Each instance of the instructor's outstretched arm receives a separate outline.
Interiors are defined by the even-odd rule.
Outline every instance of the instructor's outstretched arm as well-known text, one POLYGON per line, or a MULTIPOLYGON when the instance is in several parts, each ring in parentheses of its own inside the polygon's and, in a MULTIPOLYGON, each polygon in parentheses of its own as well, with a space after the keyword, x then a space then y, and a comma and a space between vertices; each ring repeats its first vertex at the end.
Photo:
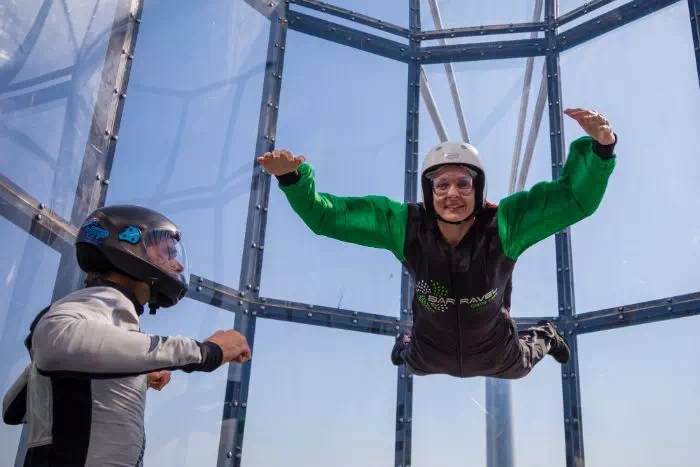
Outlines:
POLYGON ((607 119, 597 112, 584 109, 569 109, 564 112, 579 123, 588 136, 579 138, 572 143, 568 157, 559 180, 538 183, 529 190, 518 192, 502 200, 498 209, 499 234, 506 255, 513 260, 517 259, 527 248, 565 228, 593 214, 601 203, 610 176, 615 166, 616 160, 613 152, 617 139, 607 119))
POLYGON ((314 233, 346 242, 371 247, 389 250, 400 261, 405 260, 403 255, 408 208, 407 204, 396 201, 384 196, 341 197, 326 193, 318 193, 315 187, 314 172, 303 156, 294 156, 287 150, 277 150, 265 154, 256 160, 270 173, 278 178, 280 187, 285 194, 292 208, 314 233))

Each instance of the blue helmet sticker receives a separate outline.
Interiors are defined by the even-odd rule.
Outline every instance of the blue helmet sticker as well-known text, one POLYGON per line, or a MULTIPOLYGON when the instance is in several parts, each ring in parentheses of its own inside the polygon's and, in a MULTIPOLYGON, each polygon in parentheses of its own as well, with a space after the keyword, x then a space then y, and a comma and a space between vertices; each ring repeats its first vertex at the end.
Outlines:
POLYGON ((80 229, 78 240, 98 245, 103 241, 103 239, 109 236, 109 232, 103 227, 102 227, 97 219, 92 218, 87 220, 80 229))
POLYGON ((119 240, 125 241, 134 245, 136 245, 141 239, 141 231, 136 227, 132 225, 128 227, 124 230, 118 236, 119 240))

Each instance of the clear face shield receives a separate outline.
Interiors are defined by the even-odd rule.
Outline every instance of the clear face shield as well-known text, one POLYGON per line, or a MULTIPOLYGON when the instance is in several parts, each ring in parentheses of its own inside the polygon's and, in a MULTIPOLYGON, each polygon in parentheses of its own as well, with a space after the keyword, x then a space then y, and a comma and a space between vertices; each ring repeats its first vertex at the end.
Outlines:
POLYGON ((190 276, 186 250, 182 241, 182 235, 180 231, 164 230, 150 230, 143 233, 143 240, 149 262, 186 286, 189 286, 189 280, 190 276))

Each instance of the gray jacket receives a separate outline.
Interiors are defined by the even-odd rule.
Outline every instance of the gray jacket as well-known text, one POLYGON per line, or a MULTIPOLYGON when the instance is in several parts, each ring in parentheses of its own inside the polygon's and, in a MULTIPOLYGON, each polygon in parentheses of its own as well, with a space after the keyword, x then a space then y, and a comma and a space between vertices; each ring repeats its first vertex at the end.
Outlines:
POLYGON ((211 371, 221 365, 222 358, 221 349, 216 345, 182 337, 164 337, 141 333, 139 317, 143 309, 128 292, 114 286, 97 286, 79 290, 54 303, 36 323, 30 343, 32 361, 6 394, 3 403, 3 419, 10 424, 26 423, 28 430, 28 450, 24 466, 53 465, 92 466, 141 466, 145 444, 144 417, 148 373, 159 370, 211 371))

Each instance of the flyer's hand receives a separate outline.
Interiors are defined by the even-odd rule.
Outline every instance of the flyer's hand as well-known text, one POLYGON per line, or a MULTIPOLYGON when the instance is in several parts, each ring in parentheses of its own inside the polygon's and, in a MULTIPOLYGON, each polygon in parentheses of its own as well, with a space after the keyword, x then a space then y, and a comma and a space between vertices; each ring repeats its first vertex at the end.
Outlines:
POLYGON ((563 112, 576 121, 583 129, 587 134, 596 140, 602 145, 609 145, 615 143, 616 139, 609 121, 600 113, 592 110, 576 108, 574 109, 567 109, 563 112))
POLYGON ((265 154, 257 158, 257 162, 260 163, 271 175, 279 176, 296 171, 297 169, 305 160, 305 156, 295 156, 290 152, 286 150, 274 150, 274 151, 265 153, 265 154))

